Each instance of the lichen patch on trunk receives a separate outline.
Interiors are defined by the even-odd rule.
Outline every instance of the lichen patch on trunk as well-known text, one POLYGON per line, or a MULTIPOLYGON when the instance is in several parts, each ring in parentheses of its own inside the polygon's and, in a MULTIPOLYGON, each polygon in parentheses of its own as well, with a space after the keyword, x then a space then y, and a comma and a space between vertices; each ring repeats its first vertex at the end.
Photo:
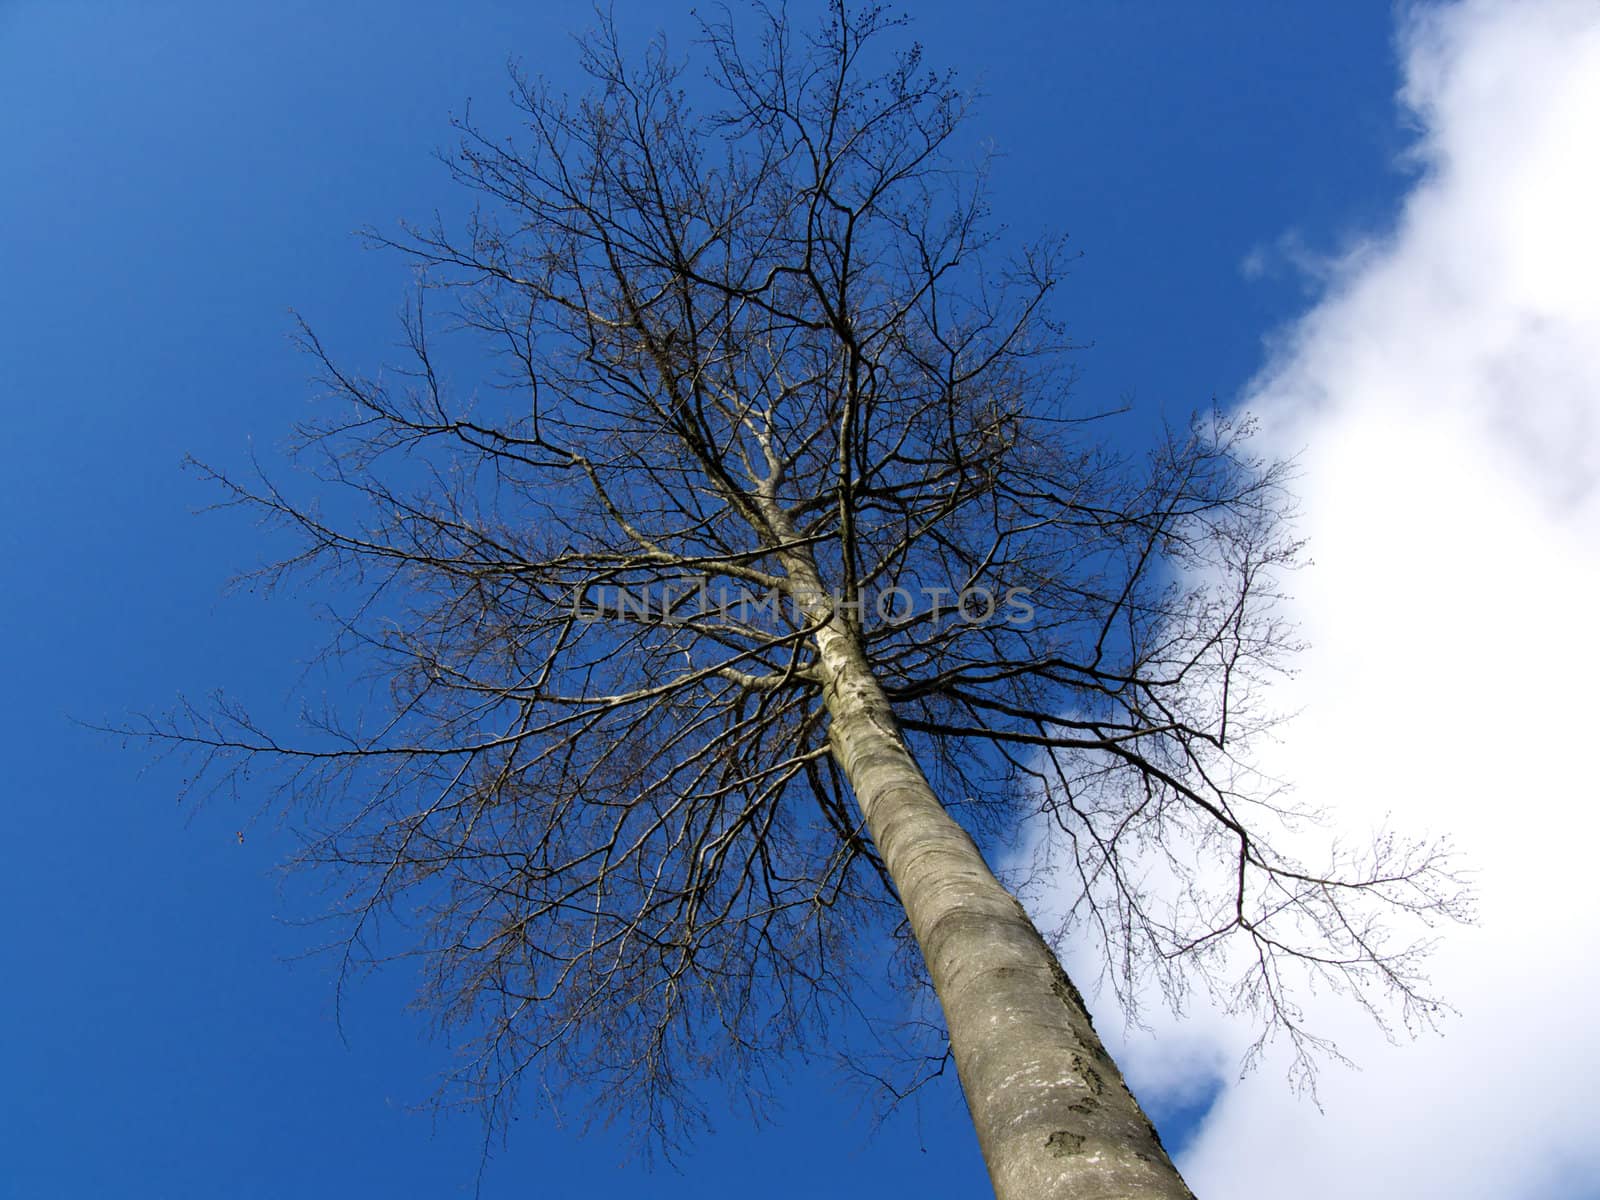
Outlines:
POLYGON ((1046 1141, 1046 1149, 1061 1157, 1069 1157, 1083 1153, 1084 1137, 1066 1130, 1058 1130, 1051 1133, 1046 1141))

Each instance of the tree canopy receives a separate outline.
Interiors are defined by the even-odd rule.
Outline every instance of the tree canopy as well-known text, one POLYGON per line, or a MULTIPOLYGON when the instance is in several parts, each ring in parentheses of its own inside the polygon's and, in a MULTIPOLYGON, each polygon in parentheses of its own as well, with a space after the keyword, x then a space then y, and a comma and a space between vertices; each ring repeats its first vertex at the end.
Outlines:
MULTIPOLYGON (((658 40, 632 61, 607 22, 581 44, 593 90, 573 100, 518 74, 522 130, 503 138, 465 119, 449 168, 478 203, 464 229, 440 222, 373 239, 414 259, 421 281, 404 323, 410 360, 373 376, 353 370, 302 327, 327 392, 326 414, 299 429, 300 478, 214 476, 231 497, 295 531, 303 549, 263 578, 326 571, 356 606, 340 620, 334 649, 382 682, 376 714, 335 703, 292 739, 225 702, 153 720, 143 732, 203 753, 210 778, 269 763, 310 836, 303 858, 343 880, 350 952, 390 913, 427 966, 426 1006, 469 1036, 457 1093, 506 1116, 527 1079, 583 1088, 671 1146, 699 1119, 698 1083, 720 1075, 759 1092, 771 1054, 836 1045, 844 1030, 886 1033, 861 1015, 860 989, 905 921, 900 894, 837 742, 836 653, 861 664, 946 810, 991 851, 1028 822, 1047 822, 1055 865, 1077 888, 1070 921, 1106 947, 1112 980, 1127 991, 1153 972, 1177 996, 1195 968, 1308 1050, 1293 991, 1309 978, 1427 1017, 1417 944, 1388 936, 1388 917, 1459 913, 1443 847, 1384 838, 1359 849, 1304 851, 1287 791, 1252 770, 1249 747, 1274 721, 1260 689, 1295 646, 1274 602, 1301 549, 1286 528, 1288 468, 1250 455, 1247 424, 1207 411, 1132 453, 1109 434, 1115 412, 1076 393, 1060 291, 1070 257, 1061 239, 1021 242, 990 218, 983 165, 955 138, 971 98, 928 67, 885 9, 837 5, 813 29, 764 8, 702 25, 700 80, 658 40), (493 373, 463 387, 445 345, 487 357, 493 373)), ((884 1083, 902 1093, 944 1049, 935 1042, 884 1083)), ((926 978, 914 951, 897 969, 926 978)))

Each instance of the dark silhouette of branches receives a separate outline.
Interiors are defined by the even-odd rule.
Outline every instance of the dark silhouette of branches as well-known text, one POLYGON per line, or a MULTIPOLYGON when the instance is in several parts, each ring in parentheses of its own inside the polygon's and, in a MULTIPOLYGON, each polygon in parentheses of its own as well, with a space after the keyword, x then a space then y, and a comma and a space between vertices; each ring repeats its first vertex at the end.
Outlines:
MULTIPOLYGON (((881 844, 895 818, 864 820, 867 767, 838 730, 863 705, 901 740, 952 814, 985 843, 1042 814, 1080 890, 1072 916, 1106 942, 1121 987, 1155 972, 1177 989, 1183 965, 1244 964, 1236 998, 1310 1048, 1292 996, 1296 970, 1425 1006, 1414 946, 1390 944, 1383 921, 1397 910, 1432 917, 1457 911, 1442 852, 1386 840, 1309 866, 1274 841, 1291 802, 1250 769, 1249 746, 1273 722, 1260 690, 1294 644, 1275 607, 1280 577, 1300 549, 1284 530, 1286 468, 1250 457, 1247 426, 1213 413, 1169 429, 1146 454, 1117 451, 1106 414, 1071 394, 1070 339, 1054 313, 1067 254, 1059 240, 1015 247, 988 218, 982 178, 951 144, 968 98, 890 37, 899 24, 881 9, 835 6, 815 31, 758 9, 753 38, 726 16, 703 26, 707 84, 693 87, 660 42, 632 66, 606 23, 582 45, 593 91, 574 101, 517 78, 524 129, 504 141, 464 120, 450 170, 481 204, 462 231, 431 224, 374 240, 412 257, 424 279, 405 323, 410 362, 370 379, 341 364, 307 327, 300 332, 329 392, 328 416, 300 428, 295 450, 329 507, 267 478, 213 477, 232 499, 295 531, 302 550, 264 575, 325 571, 362 605, 340 628, 341 646, 388 685, 381 720, 356 725, 331 712, 289 741, 227 704, 178 712, 142 730, 208 756, 212 772, 275 763, 294 810, 319 827, 304 856, 345 880, 352 937, 386 912, 412 927, 427 965, 426 1007, 474 1036, 460 1082, 504 1116, 526 1074, 579 1084, 671 1145, 698 1119, 696 1084, 710 1075, 758 1083, 769 1057, 829 1042, 902 915, 906 877, 881 844), (492 387, 456 389, 439 347, 469 344, 494 351, 492 387)), ((943 1069, 942 1045, 914 1067, 943 1069)))

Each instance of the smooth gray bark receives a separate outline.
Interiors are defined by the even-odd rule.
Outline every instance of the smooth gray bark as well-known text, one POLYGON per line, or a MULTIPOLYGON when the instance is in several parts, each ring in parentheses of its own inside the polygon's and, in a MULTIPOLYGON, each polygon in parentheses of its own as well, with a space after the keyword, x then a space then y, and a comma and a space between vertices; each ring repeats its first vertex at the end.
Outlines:
POLYGON ((816 635, 835 756, 851 785, 873 840, 897 888, 944 1011, 954 1059, 998 1200, 1194 1200, 1096 1033, 1083 999, 1021 906, 995 878, 969 835, 948 815, 908 750, 889 703, 850 630, 836 617, 816 635))

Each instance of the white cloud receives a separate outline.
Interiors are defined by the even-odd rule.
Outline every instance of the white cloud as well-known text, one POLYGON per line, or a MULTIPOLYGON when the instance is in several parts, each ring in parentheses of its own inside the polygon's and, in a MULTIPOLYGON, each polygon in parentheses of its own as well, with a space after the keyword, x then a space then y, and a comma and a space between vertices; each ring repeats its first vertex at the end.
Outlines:
MULTIPOLYGON (((1320 1084, 1325 1113, 1291 1095, 1272 1065, 1226 1088, 1181 1163, 1198 1195, 1235 1199, 1441 1196, 1509 1200, 1600 1195, 1600 1036, 1593 1014, 1600 991, 1600 931, 1594 882, 1600 871, 1600 413, 1600 7, 1591 0, 1510 1, 1415 8, 1403 18, 1404 100, 1421 128, 1416 152, 1424 169, 1391 234, 1364 245, 1333 272, 1317 307, 1282 335, 1248 399, 1278 451, 1304 451, 1300 491, 1315 567, 1294 578, 1295 612, 1313 646, 1281 700, 1304 711, 1264 765, 1296 783, 1300 796, 1362 826, 1386 811, 1412 832, 1448 831, 1477 870, 1481 925, 1449 933, 1431 971, 1436 989, 1462 1010, 1440 1036, 1391 1048, 1348 1002, 1314 1000, 1308 1008, 1363 1070, 1326 1069, 1320 1084)), ((1248 1033, 1211 1011, 1164 1019, 1152 1034, 1110 1040, 1140 1090, 1182 1089, 1236 1059, 1248 1033)))

